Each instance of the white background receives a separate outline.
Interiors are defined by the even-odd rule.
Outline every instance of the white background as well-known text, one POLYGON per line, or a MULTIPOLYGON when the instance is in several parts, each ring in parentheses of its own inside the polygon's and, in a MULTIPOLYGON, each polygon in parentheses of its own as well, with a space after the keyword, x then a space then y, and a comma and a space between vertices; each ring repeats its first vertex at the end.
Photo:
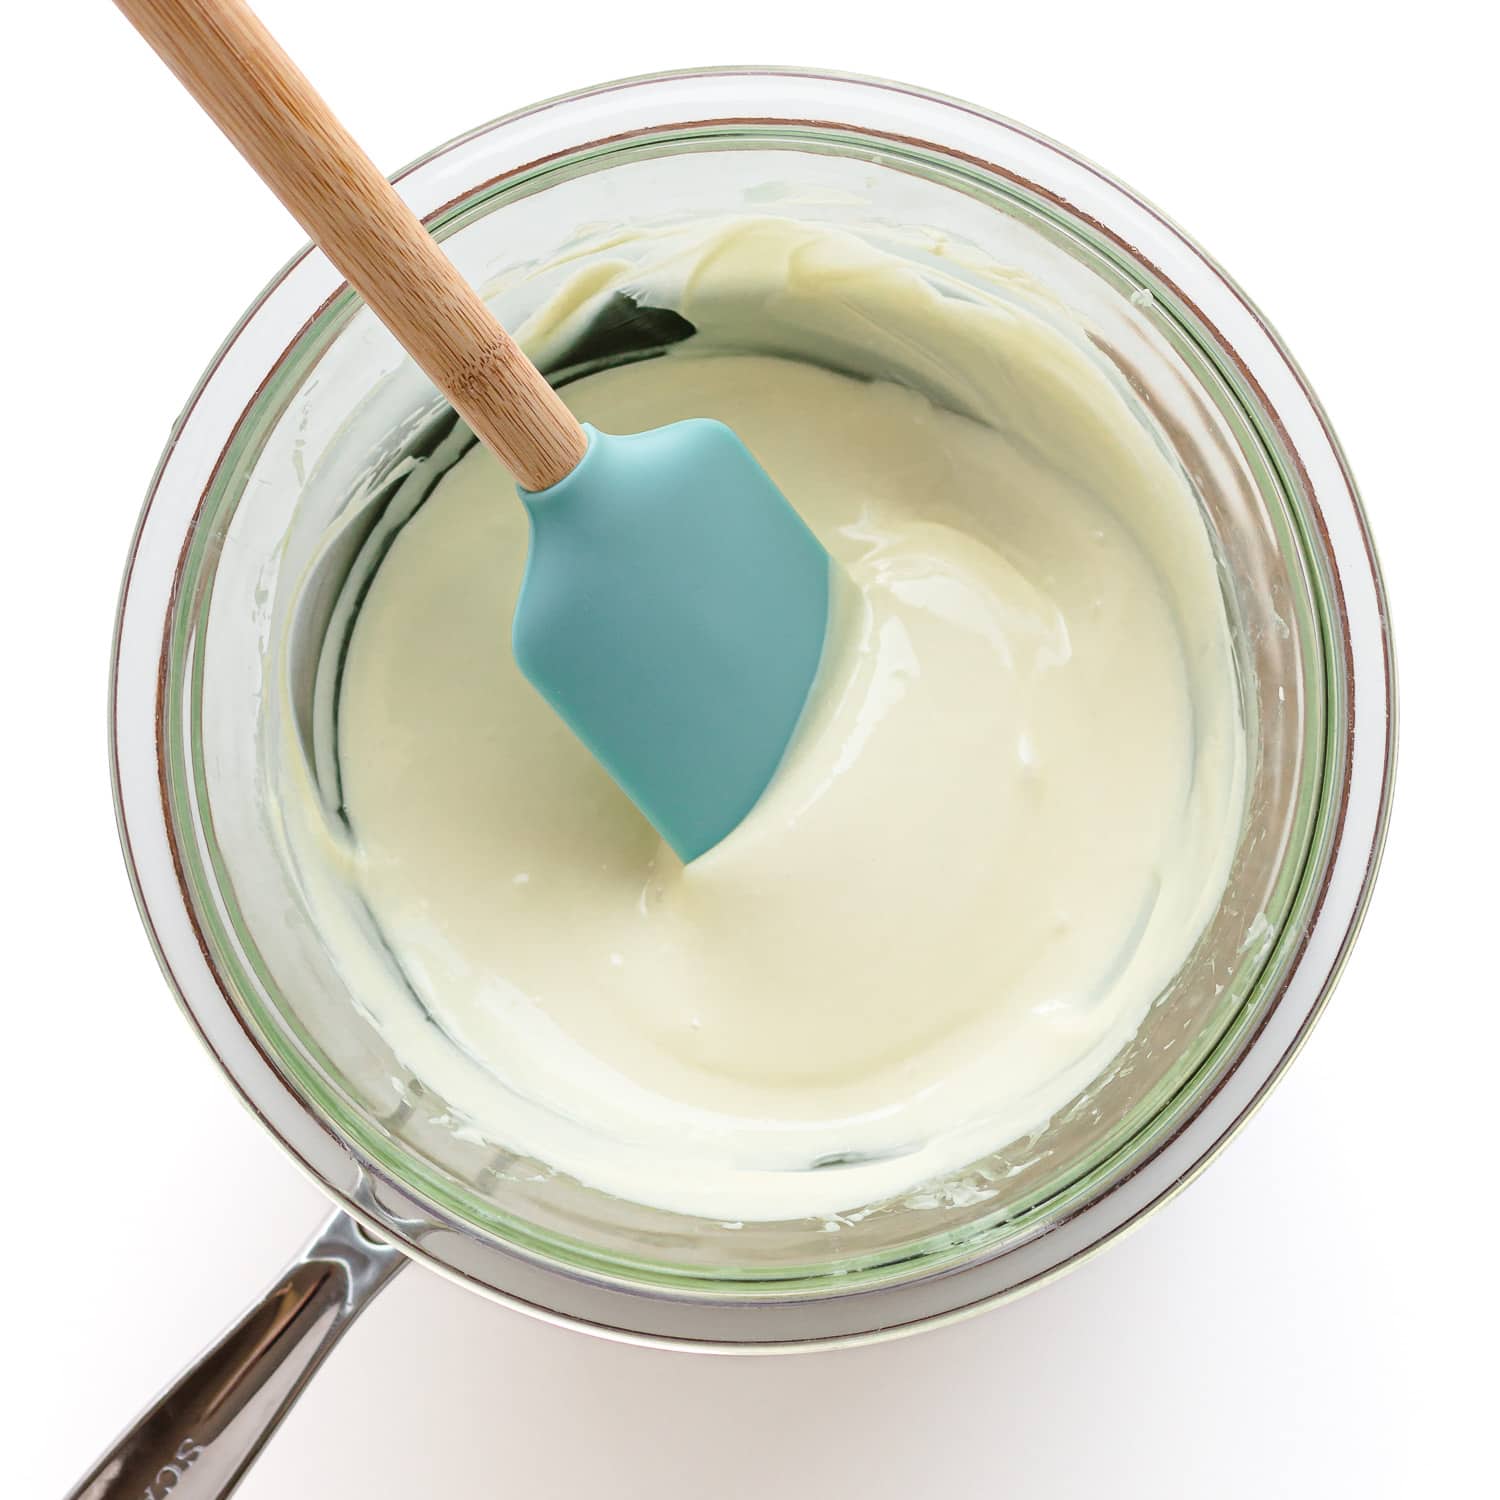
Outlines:
MULTIPOLYGON (((1493 1491, 1495 1090, 1497 484, 1493 49, 1473 29, 1484 7, 1456 0, 1402 7, 1301 3, 974 5, 483 3, 479 0, 263 0, 263 15, 386 169, 510 107, 611 76, 703 62, 798 62, 896 76, 982 102, 1069 143, 1162 205, 1227 265, 1278 326, 1324 399, 1359 476, 1389 578, 1403 681, 1403 760, 1385 869, 1366 929, 1328 1016, 1269 1105, 1203 1181, 1126 1242, 1050 1289, 964 1325, 892 1345, 815 1357, 732 1360, 622 1348, 530 1322, 416 1269, 403 1274, 333 1357, 242 1488, 247 1500, 476 1496, 1074 1497, 1461 1496, 1493 1491)), ((108 4, 54 0, 5 13, 3 331, 7 469, 0 616, 5 972, 2 1491, 21 1500, 61 1493, 153 1391, 260 1288, 323 1212, 321 1201, 240 1107, 176 1012, 140 931, 116 844, 106 769, 103 691, 117 582, 138 504, 170 422, 223 333, 303 237, 108 4)))

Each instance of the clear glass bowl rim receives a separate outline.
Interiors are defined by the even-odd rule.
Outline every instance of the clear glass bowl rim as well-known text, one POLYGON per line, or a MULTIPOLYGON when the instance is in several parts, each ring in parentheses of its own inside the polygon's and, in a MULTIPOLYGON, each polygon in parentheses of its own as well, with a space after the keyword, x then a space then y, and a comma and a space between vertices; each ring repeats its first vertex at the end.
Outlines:
POLYGON ((184 540, 239 424, 265 382, 343 285, 310 246, 288 263, 250 308, 216 355, 174 427, 147 496, 122 583, 110 687, 111 763, 122 846, 144 923, 171 986, 200 1036, 252 1111, 318 1184, 372 1232, 463 1284, 545 1319, 640 1343, 745 1351, 853 1343, 944 1322, 1020 1294, 1097 1252, 1183 1188, 1241 1127, 1297 1052, 1338 977, 1368 901, 1388 824, 1396 739, 1394 663, 1383 582, 1352 477, 1317 399, 1264 318, 1217 265, 1160 212, 1076 154, 999 115, 912 86, 831 72, 756 67, 682 70, 600 84, 503 116, 430 152, 394 177, 425 219, 441 219, 458 200, 551 159, 627 139, 691 128, 821 125, 923 148, 1038 191, 1119 244, 1207 325, 1276 426, 1332 565, 1349 691, 1343 772, 1328 859, 1297 954, 1278 993, 1215 1087, 1127 1175, 1077 1212, 1033 1237, 937 1277, 818 1299, 742 1304, 605 1284, 478 1239, 336 1137, 295 1092, 239 1014, 207 959, 174 844, 161 769, 161 698, 167 628, 184 540), (456 185, 444 168, 463 148, 542 121, 567 145, 514 163, 496 177, 456 185), (625 98, 650 120, 601 138, 579 127, 625 98), (684 117, 680 105, 700 96, 739 112, 684 117), (840 1301, 860 1310, 827 1316, 840 1301), (777 111, 751 113, 764 97, 777 111))

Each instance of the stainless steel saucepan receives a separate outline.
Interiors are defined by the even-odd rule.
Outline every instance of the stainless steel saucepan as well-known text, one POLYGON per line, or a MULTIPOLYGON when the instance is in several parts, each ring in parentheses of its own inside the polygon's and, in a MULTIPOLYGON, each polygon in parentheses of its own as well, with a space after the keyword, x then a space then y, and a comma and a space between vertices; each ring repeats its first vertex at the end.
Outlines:
MULTIPOLYGON (((1205 254, 1140 198, 1067 150, 984 111, 900 85, 805 71, 692 71, 604 85, 508 116, 432 153, 399 176, 401 190, 513 328, 586 258, 587 232, 751 211, 829 222, 913 247, 957 241, 1022 272, 1076 322, 1196 489, 1218 553, 1253 750, 1250 797, 1229 888, 1203 939, 1117 1062, 1044 1131, 925 1191, 844 1220, 731 1227, 613 1200, 453 1125, 441 1093, 407 1069, 358 1009, 280 836, 272 787, 277 757, 311 753, 312 680, 336 596, 369 530, 419 456, 434 475, 461 439, 432 391, 316 252, 300 254, 259 297, 218 353, 173 431, 142 516, 122 592, 112 687, 112 743, 121 835, 145 923, 180 1004, 247 1104, 339 1207, 268 1294, 124 1436, 75 1494, 198 1500, 227 1493, 340 1333, 409 1258, 536 1316, 624 1341, 742 1352, 812 1348, 892 1336, 993 1306, 1061 1273, 1123 1233, 1194 1177, 1253 1110, 1298 1048, 1336 979, 1368 897, 1386 823, 1394 755, 1393 669, 1381 581, 1352 482, 1318 403, 1263 318, 1205 254)), ((647 354, 675 331, 644 313, 610 339, 571 351, 573 371, 647 354)))

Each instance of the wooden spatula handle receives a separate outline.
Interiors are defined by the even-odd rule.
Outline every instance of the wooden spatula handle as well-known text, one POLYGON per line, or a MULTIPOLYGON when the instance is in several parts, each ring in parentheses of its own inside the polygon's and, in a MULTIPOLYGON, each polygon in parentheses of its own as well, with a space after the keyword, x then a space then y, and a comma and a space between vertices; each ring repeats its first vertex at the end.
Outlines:
POLYGON ((546 489, 572 471, 584 454, 588 439, 572 415, 250 9, 240 0, 115 0, 119 7, 480 437, 528 490, 546 489))

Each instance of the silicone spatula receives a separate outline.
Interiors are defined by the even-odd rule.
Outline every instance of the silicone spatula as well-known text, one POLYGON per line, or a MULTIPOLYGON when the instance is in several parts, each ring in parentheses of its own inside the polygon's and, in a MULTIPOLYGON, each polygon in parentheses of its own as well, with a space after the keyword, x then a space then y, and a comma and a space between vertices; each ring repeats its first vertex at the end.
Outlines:
POLYGON ((115 0, 120 8, 516 481, 531 518, 531 548, 514 622, 513 647, 522 670, 685 862, 709 849, 737 826, 765 789, 786 749, 817 673, 828 625, 831 562, 824 549, 731 429, 700 418, 637 434, 614 437, 580 424, 242 0, 115 0))

